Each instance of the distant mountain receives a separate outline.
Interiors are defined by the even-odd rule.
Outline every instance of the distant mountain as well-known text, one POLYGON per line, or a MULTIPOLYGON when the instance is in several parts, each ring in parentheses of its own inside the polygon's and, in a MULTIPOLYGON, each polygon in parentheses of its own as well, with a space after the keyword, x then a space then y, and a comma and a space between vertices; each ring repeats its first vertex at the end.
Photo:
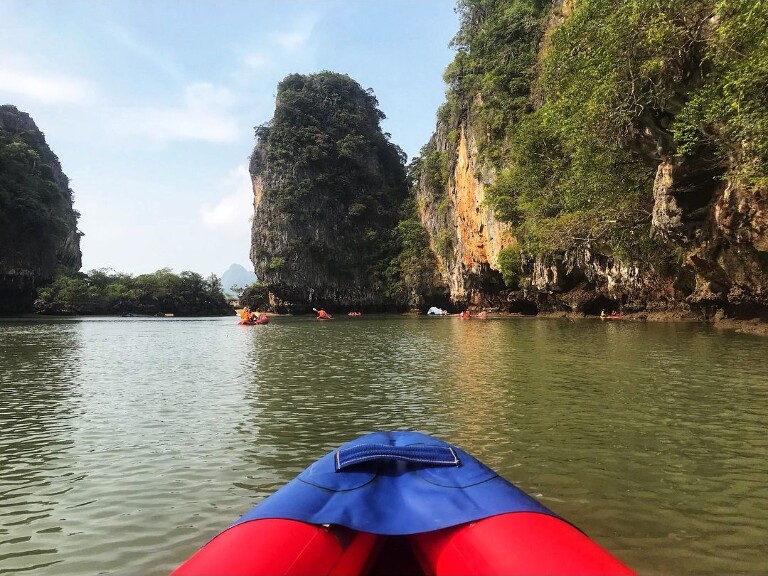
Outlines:
POLYGON ((233 286, 243 288, 257 281, 257 277, 255 273, 238 264, 232 264, 227 271, 222 274, 221 279, 223 291, 228 295, 236 295, 235 291, 231 290, 233 286))

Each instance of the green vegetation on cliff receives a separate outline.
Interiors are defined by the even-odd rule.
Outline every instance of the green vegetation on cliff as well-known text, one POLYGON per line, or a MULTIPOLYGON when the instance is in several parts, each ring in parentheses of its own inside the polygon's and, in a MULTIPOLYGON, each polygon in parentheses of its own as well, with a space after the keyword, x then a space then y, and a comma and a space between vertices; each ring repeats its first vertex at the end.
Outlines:
POLYGON ((81 255, 79 246, 80 234, 77 229, 78 212, 73 209, 73 193, 57 159, 46 143, 45 138, 29 115, 10 105, 1 105, 0 110, 0 314, 10 314, 32 311, 36 287, 51 281, 60 267, 73 273, 81 267, 81 255))
MULTIPOLYGON (((53 209, 58 202, 61 192, 53 178, 51 167, 42 163, 39 153, 23 137, 12 136, 0 127, 0 227, 9 241, 11 236, 9 232, 12 228, 28 232, 30 236, 37 237, 41 245, 48 244, 54 249, 67 233, 67 224, 62 215, 53 209)), ((3 241, 4 247, 9 245, 3 241)))
POLYGON ((170 269, 162 269, 153 273, 136 276, 104 270, 92 270, 88 273, 62 274, 49 286, 40 290, 38 300, 35 305, 39 312, 58 314, 65 313, 84 314, 121 314, 125 313, 151 315, 168 313, 180 316, 225 315, 233 312, 225 300, 220 280, 214 275, 204 279, 200 274, 187 271, 175 275, 170 269))
POLYGON ((72 192, 55 156, 48 147, 42 134, 28 115, 9 105, 0 106, 0 274, 4 268, 26 269, 46 279, 52 277, 58 265, 69 266, 74 269, 79 268, 80 258, 79 250, 75 245, 65 251, 64 246, 71 237, 77 238, 76 225, 78 214, 72 207, 72 192))
POLYGON ((707 70, 706 79, 692 94, 675 120, 673 132, 678 142, 678 154, 694 154, 698 147, 708 142, 714 145, 722 156, 732 159, 728 176, 747 185, 764 190, 768 187, 768 49, 768 3, 757 0, 719 0, 712 10, 712 18, 717 24, 706 45, 703 63, 707 70))
POLYGON ((400 207, 407 194, 403 152, 380 130, 380 121, 385 118, 371 89, 365 90, 348 76, 330 72, 308 75, 291 74, 278 85, 275 114, 272 120, 256 129, 257 143, 251 159, 250 174, 262 184, 262 194, 256 212, 251 256, 257 273, 266 283, 293 286, 299 292, 310 289, 338 300, 359 300, 364 293, 378 299, 386 284, 386 270, 397 249, 394 233, 400 207))
POLYGON ((765 97, 768 80, 768 3, 751 0, 631 0, 624 2, 581 0, 566 3, 525 0, 460 0, 461 28, 454 41, 459 53, 444 74, 450 90, 439 117, 452 129, 465 122, 480 140, 482 154, 497 172, 488 197, 499 219, 510 223, 524 251, 532 254, 564 250, 583 243, 610 254, 651 265, 657 272, 668 271, 673 251, 650 237, 654 175, 659 162, 689 156, 713 158, 714 170, 754 187, 765 189, 768 162, 768 108, 765 97))
POLYGON ((388 278, 387 289, 388 295, 393 302, 408 303, 413 306, 418 305, 420 301, 419 296, 433 293, 436 285, 436 263, 435 258, 430 249, 426 232, 419 218, 415 202, 405 202, 401 214, 401 219, 396 228, 397 254, 391 261, 387 274, 388 278))
POLYGON ((471 108, 476 115, 477 131, 481 136, 482 153, 495 164, 503 163, 506 155, 509 151, 508 144, 515 125, 524 115, 532 110, 531 87, 535 77, 535 64, 538 47, 543 31, 543 19, 548 1, 514 0, 458 0, 456 9, 461 17, 461 26, 452 43, 458 53, 443 75, 448 86, 447 100, 437 115, 451 128, 455 128, 467 115, 471 108))

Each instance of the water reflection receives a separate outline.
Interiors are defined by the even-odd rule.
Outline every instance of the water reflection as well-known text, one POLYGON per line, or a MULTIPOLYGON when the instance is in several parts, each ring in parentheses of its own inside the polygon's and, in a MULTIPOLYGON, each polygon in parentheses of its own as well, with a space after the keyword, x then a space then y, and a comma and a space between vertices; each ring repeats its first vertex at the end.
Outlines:
POLYGON ((315 459, 342 442, 378 429, 416 429, 435 428, 424 423, 439 422, 444 407, 435 393, 438 383, 434 376, 436 361, 450 362, 444 342, 433 340, 425 327, 414 324, 412 330, 403 331, 404 321, 400 319, 370 321, 366 319, 344 320, 332 325, 307 319, 278 319, 270 324, 268 333, 255 340, 249 363, 261 367, 253 373, 245 397, 249 408, 238 430, 249 437, 250 448, 248 456, 254 468, 246 483, 260 498, 292 477, 315 459), (265 473, 271 481, 264 482, 265 473))
POLYGON ((23 325, 0 323, 0 572, 60 562, 34 573, 65 575, 102 573, 165 574, 232 520, 336 445, 376 429, 403 429, 427 432, 461 445, 575 523, 642 573, 761 573, 768 550, 764 536, 768 527, 768 444, 764 428, 768 415, 768 360, 765 339, 717 333, 702 326, 518 318, 462 321, 452 318, 365 317, 320 323, 308 318, 275 318, 268 326, 237 327, 235 317, 217 320, 91 319, 23 325))
POLYGON ((58 519, 53 517, 61 499, 81 477, 71 472, 73 419, 80 413, 80 391, 76 383, 79 366, 78 359, 81 347, 80 325, 65 321, 52 326, 31 322, 5 322, 0 325, 0 433, 0 554, 4 561, 0 573, 33 570, 61 562, 56 553, 60 542, 62 530, 58 519))

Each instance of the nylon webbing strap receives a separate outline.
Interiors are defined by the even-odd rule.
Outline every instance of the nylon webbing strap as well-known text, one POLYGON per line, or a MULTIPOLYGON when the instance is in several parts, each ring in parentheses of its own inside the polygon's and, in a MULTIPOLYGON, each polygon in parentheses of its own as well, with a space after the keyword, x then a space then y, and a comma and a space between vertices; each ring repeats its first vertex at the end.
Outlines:
POLYGON ((434 466, 458 466, 460 462, 456 454, 452 448, 445 446, 424 445, 394 446, 383 444, 359 444, 354 446, 337 450, 335 457, 335 465, 336 471, 364 462, 380 460, 397 460, 434 466))

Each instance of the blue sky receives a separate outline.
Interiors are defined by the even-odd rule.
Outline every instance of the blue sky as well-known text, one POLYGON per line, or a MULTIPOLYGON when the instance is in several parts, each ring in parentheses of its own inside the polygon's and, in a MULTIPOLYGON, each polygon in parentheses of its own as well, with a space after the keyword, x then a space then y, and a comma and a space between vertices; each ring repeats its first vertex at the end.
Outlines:
POLYGON ((253 270, 249 258, 252 197, 247 165, 254 143, 253 128, 272 118, 277 83, 289 74, 330 70, 348 74, 365 88, 372 88, 386 117, 381 127, 412 158, 434 131, 435 114, 445 95, 442 73, 455 54, 448 46, 459 27, 453 0, 0 0, 0 104, 12 104, 32 116, 71 180, 82 231, 83 271, 104 267, 137 275, 162 268, 220 275, 234 262, 253 270))

